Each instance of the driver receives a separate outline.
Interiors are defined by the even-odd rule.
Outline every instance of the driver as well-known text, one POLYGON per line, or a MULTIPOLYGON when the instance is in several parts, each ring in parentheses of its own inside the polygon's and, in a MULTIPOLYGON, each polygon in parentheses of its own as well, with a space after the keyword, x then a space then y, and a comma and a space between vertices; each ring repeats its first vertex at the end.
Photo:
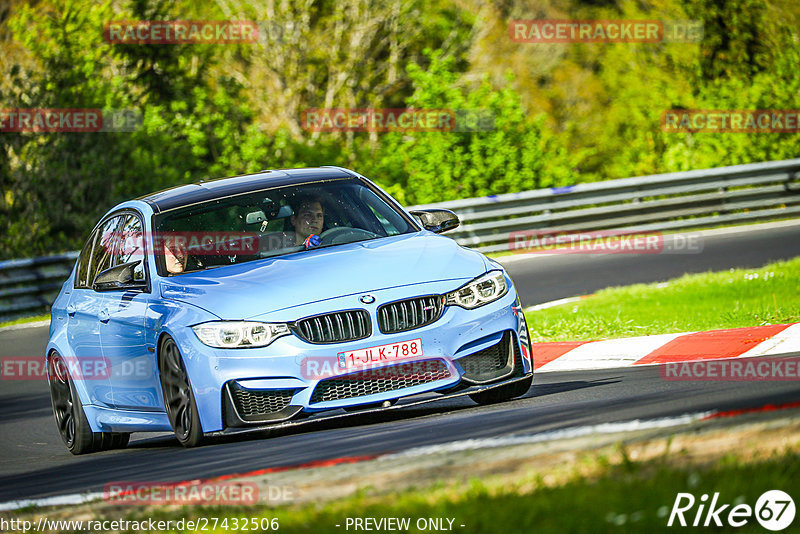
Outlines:
POLYGON ((295 200, 292 207, 294 214, 290 217, 290 221, 295 228, 294 237, 294 246, 303 246, 307 249, 321 245, 321 239, 319 234, 321 234, 324 222, 324 205, 320 197, 316 196, 302 196, 295 200))

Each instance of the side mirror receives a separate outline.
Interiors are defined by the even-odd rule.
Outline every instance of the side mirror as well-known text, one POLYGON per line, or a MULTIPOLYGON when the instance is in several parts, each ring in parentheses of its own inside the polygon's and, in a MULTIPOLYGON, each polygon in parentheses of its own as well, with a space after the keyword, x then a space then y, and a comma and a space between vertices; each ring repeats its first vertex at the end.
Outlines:
POLYGON ((460 222, 457 215, 453 211, 442 209, 427 209, 423 210, 411 211, 411 214, 417 218, 425 229, 437 233, 442 233, 454 229, 459 226, 460 222))
POLYGON ((96 291, 105 291, 121 289, 138 289, 145 288, 147 284, 142 280, 134 280, 134 270, 142 261, 138 260, 115 266, 98 273, 93 282, 93 289, 96 291))

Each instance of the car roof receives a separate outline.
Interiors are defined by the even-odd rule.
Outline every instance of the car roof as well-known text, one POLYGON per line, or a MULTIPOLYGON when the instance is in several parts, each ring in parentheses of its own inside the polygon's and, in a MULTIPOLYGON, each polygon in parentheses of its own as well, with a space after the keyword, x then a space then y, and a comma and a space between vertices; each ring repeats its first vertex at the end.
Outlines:
POLYGON ((152 207, 154 212, 158 213, 175 208, 228 196, 277 187, 315 181, 343 179, 357 177, 357 175, 345 169, 336 167, 319 167, 313 168, 266 170, 251 174, 210 180, 197 183, 178 186, 149 194, 138 199, 147 203, 152 207))

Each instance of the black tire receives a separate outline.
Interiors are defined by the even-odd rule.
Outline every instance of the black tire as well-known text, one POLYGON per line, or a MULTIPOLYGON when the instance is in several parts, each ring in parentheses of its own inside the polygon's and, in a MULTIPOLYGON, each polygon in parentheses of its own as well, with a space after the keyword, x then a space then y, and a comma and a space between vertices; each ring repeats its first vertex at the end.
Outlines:
POLYGON ((47 368, 50 386, 51 403, 54 417, 59 433, 69 451, 75 455, 84 454, 117 448, 123 448, 128 444, 130 433, 124 433, 92 432, 73 381, 70 376, 63 358, 59 353, 53 352, 48 360, 47 368))
POLYGON ((203 432, 197 407, 189 378, 177 345, 171 337, 164 335, 159 347, 159 370, 164 402, 168 418, 177 439, 185 448, 199 446, 203 440, 203 432))
POLYGON ((124 448, 128 445, 130 437, 130 433, 111 433, 111 438, 108 449, 119 449, 124 448))
POLYGON ((526 394, 532 385, 533 375, 531 374, 528 378, 522 381, 481 392, 469 395, 472 400, 477 403, 483 405, 493 404, 509 400, 526 394))

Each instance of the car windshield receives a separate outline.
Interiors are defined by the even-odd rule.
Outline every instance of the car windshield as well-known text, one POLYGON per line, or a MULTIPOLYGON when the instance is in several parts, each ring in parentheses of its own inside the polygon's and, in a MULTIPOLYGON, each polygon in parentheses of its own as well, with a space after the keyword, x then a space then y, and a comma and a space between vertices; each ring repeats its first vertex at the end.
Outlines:
POLYGON ((417 230, 400 213, 360 180, 348 179, 289 186, 222 198, 176 209, 154 216, 154 244, 159 259, 157 263, 162 275, 172 275, 293 253, 312 248, 327 247, 408 233, 417 230))

